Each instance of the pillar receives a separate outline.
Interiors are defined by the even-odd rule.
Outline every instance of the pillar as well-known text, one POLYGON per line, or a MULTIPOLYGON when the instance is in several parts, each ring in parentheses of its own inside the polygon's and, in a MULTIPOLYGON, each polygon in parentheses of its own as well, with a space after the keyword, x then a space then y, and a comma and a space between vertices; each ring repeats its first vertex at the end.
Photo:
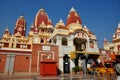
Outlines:
POLYGON ((67 46, 73 46, 73 42, 74 36, 72 34, 71 36, 67 38, 67 43, 68 41, 67 46))
POLYGON ((91 41, 87 40, 86 47, 86 51, 89 51, 90 47, 90 42, 91 41))
POLYGON ((56 38, 57 42, 56 43, 57 45, 61 45, 62 43, 62 37, 61 36, 57 36, 56 38))
POLYGON ((100 52, 99 51, 97 44, 97 41, 94 41, 94 48, 96 52, 100 52))
POLYGON ((39 72, 39 66, 40 56, 40 52, 38 50, 37 62, 37 72, 39 72))
POLYGON ((29 69, 29 73, 31 73, 31 69, 32 61, 32 55, 30 55, 30 60, 29 69))
POLYGON ((63 57, 59 57, 59 68, 62 73, 63 73, 64 69, 63 71, 63 57))
POLYGON ((11 54, 8 54, 7 57, 5 68, 5 73, 9 73, 7 74, 12 75, 14 71, 13 72, 14 66, 15 55, 11 54))

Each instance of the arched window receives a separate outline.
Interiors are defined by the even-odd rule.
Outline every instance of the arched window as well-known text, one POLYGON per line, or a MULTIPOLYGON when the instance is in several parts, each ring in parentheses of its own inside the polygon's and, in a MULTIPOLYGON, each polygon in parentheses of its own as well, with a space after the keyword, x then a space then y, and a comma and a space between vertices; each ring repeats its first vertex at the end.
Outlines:
POLYGON ((68 38, 64 37, 62 39, 62 45, 67 45, 67 39, 68 38))
POLYGON ((86 44, 87 40, 82 38, 74 38, 74 45, 77 51, 82 51, 86 49, 86 44))
POLYGON ((41 43, 44 43, 44 39, 41 39, 41 43))
POLYGON ((93 41, 90 41, 90 48, 94 48, 94 44, 93 41))

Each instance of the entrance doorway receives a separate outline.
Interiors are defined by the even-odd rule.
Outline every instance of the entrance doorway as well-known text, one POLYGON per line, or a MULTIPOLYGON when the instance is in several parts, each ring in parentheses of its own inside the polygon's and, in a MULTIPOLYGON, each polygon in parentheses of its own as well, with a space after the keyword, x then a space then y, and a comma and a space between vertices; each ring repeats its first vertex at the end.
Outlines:
POLYGON ((14 65, 15 55, 11 54, 8 54, 7 56, 5 69, 5 73, 8 73, 8 75, 12 75, 14 71, 13 72, 14 65))
POLYGON ((63 63, 64 73, 70 73, 70 58, 66 53, 63 58, 63 63))

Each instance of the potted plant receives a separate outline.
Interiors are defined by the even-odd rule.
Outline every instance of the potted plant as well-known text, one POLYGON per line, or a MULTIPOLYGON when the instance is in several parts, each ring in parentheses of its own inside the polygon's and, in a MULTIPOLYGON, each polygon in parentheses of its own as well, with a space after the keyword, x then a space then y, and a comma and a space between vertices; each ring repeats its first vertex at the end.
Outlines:
POLYGON ((83 68, 79 66, 76 66, 72 68, 72 70, 75 74, 83 72, 83 68))

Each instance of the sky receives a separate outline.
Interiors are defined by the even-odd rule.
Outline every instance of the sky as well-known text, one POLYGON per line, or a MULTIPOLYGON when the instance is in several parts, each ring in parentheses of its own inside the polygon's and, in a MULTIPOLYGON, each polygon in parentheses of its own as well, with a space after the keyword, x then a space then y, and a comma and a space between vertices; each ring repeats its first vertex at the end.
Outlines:
POLYGON ((89 30, 95 34, 98 40, 98 46, 99 48, 103 48, 103 42, 105 37, 108 41, 112 42, 112 37, 114 32, 117 27, 119 22, 120 22, 120 0, 0 0, 0 38, 1 38, 7 26, 9 30, 13 35, 14 28, 16 21, 19 17, 19 16, 24 15, 25 18, 27 22, 27 27, 26 25, 27 30, 26 35, 27 35, 31 25, 34 21, 36 13, 40 10, 38 9, 44 8, 49 17, 52 21, 53 25, 55 26, 56 22, 57 23, 61 18, 66 25, 67 14, 68 15, 71 8, 74 7, 74 8, 80 16, 80 17, 82 21, 82 25, 86 25, 89 30))

